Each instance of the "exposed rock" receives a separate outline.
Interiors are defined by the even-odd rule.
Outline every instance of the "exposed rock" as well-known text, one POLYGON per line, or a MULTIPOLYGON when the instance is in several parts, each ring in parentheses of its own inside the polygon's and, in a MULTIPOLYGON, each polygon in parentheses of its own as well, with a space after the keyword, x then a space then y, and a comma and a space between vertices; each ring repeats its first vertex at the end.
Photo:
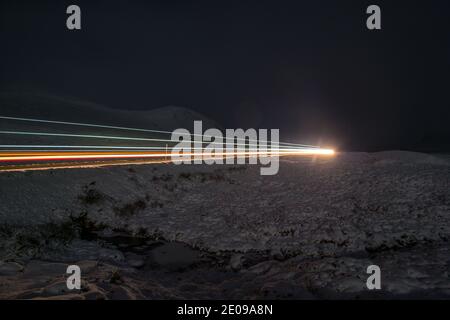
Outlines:
POLYGON ((243 266, 244 260, 244 256, 241 254, 235 254, 231 256, 230 261, 230 267, 234 270, 240 270, 243 266))
POLYGON ((42 289, 42 296, 46 296, 47 297, 61 295, 72 293, 79 291, 80 290, 69 290, 67 286, 66 280, 62 280, 54 283, 42 289))

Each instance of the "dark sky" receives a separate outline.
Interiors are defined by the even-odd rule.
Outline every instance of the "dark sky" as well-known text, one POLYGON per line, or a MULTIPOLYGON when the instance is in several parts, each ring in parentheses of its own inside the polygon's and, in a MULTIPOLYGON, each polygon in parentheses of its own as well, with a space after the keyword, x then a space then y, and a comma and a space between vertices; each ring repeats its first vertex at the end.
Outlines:
POLYGON ((346 0, 284 1, 248 1, 244 0, 174 1, 0 1, 0 89, 28 88, 58 95, 71 96, 117 108, 134 109, 150 109, 168 105, 186 106, 210 116, 229 128, 242 127, 280 128, 283 140, 326 144, 349 150, 418 149, 450 150, 450 2, 441 0, 427 1, 350 1, 346 0), (378 4, 382 10, 382 31, 366 30, 366 9, 369 4, 378 4), (82 31, 66 30, 66 7, 70 4, 80 5, 82 12, 82 31))

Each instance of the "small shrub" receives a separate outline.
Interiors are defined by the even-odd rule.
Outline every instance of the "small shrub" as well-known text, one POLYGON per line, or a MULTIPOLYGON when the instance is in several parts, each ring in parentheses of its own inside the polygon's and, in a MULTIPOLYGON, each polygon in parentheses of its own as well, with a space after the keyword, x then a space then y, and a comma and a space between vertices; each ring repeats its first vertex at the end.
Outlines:
POLYGON ((161 208, 165 205, 163 203, 157 200, 153 200, 150 204, 151 208, 161 208))
POLYGON ((192 174, 190 173, 186 173, 184 172, 179 174, 179 178, 182 179, 191 180, 192 176, 192 174))
POLYGON ((104 199, 104 195, 96 189, 85 186, 83 189, 83 193, 77 197, 82 202, 87 205, 92 205, 100 202, 104 199))
POLYGON ((152 179, 155 182, 161 181, 166 182, 172 180, 173 176, 170 174, 164 174, 157 176, 158 175, 153 176, 152 179))
POLYGON ((102 230, 106 228, 106 226, 98 223, 90 219, 89 218, 87 212, 83 212, 77 216, 70 215, 70 220, 71 226, 78 236, 82 239, 91 239, 95 237, 95 233, 102 230))
POLYGON ((134 215, 140 211, 144 210, 147 206, 145 201, 140 199, 134 202, 126 204, 124 206, 117 208, 114 209, 117 215, 123 217, 129 217, 134 215))

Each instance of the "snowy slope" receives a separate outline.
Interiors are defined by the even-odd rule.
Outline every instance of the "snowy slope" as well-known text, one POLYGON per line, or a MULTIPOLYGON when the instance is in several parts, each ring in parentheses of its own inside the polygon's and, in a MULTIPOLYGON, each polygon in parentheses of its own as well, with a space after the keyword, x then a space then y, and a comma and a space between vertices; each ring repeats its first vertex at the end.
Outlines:
POLYGON ((69 215, 87 211, 90 218, 112 227, 128 228, 135 231, 143 227, 149 233, 162 232, 167 239, 178 240, 216 250, 280 249, 309 252, 316 255, 319 251, 360 251, 372 247, 394 245, 403 238, 419 241, 438 240, 450 237, 450 167, 448 161, 421 154, 402 152, 376 154, 352 153, 338 155, 335 159, 318 161, 292 159, 282 162, 279 174, 272 177, 260 176, 258 166, 244 166, 237 170, 227 166, 187 166, 149 165, 95 169, 77 169, 0 174, 0 221, 12 224, 35 224, 66 220, 69 215), (119 209, 141 200, 145 202, 145 208, 129 214, 117 214, 119 209), (80 200, 88 192, 98 193, 100 199, 89 204, 80 200))

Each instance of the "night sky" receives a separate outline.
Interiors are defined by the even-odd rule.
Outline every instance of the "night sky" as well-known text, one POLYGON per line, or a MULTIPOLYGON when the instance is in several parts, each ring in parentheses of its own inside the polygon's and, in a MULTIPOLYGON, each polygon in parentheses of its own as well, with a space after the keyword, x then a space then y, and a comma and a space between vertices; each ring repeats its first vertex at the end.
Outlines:
POLYGON ((215 119, 225 127, 280 128, 282 140, 327 144, 346 150, 366 150, 402 149, 436 151, 450 151, 450 3, 446 1, 349 1, 345 0, 285 1, 220 1, 216 0, 202 1, 11 1, 0 2, 0 91, 27 89, 58 95, 75 97, 116 108, 145 110, 170 105, 189 107, 215 119), (82 31, 69 31, 66 27, 66 7, 71 4, 80 5, 82 12, 82 31), (369 31, 366 27, 366 7, 377 3, 382 9, 382 31, 369 31))

